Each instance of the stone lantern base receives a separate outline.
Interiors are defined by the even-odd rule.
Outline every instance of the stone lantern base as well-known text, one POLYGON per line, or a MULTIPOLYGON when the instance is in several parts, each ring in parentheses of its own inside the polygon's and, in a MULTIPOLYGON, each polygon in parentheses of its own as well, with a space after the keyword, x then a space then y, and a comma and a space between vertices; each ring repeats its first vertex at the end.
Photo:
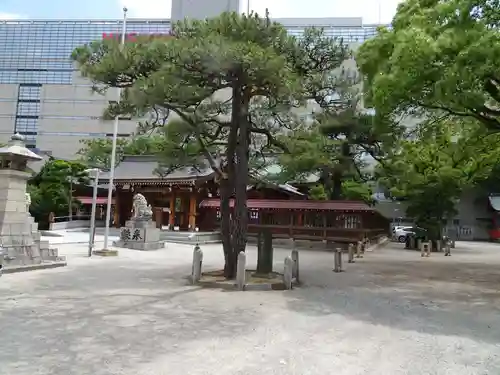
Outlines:
POLYGON ((66 265, 65 257, 59 257, 57 248, 50 248, 48 241, 41 240, 41 235, 38 231, 38 225, 31 216, 27 216, 26 222, 10 223, 6 223, 2 226, 0 235, 2 240, 3 254, 3 272, 8 274, 10 269, 21 271, 27 266, 31 269, 38 264, 41 268, 47 268, 48 263, 54 263, 54 266, 62 266, 66 265))
POLYGON ((41 160, 41 157, 24 147, 23 137, 17 134, 12 137, 7 147, 0 148, 0 245, 1 249, 0 262, 1 268, 4 273, 66 265, 65 259, 58 256, 58 249, 50 249, 48 241, 41 241, 41 236, 38 230, 38 225, 29 213, 30 196, 26 192, 26 184, 31 175, 25 168, 28 161, 41 160))

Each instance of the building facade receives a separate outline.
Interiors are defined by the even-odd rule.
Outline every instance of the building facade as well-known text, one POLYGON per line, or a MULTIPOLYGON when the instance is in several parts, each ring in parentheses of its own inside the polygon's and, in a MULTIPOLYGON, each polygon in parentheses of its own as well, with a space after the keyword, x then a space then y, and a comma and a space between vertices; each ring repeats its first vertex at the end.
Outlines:
POLYGON ((194 19, 201 19, 215 17, 224 12, 233 12, 240 13, 240 0, 209 0, 211 1, 203 0, 172 0, 171 19, 173 22, 187 18, 194 19))
MULTIPOLYGON (((100 120, 104 108, 115 99, 113 90, 105 96, 91 93, 91 83, 80 76, 70 57, 73 50, 77 47, 101 38, 115 38, 121 34, 122 24, 120 20, 8 20, 0 22, 0 143, 5 143, 13 133, 20 133, 26 137, 27 146, 51 153, 58 158, 73 158, 80 147, 80 140, 97 138, 112 137, 113 122, 100 120)), ((376 34, 376 26, 364 26, 360 18, 318 18, 316 19, 276 19, 286 26, 291 34, 300 36, 306 26, 324 27, 327 35, 343 38, 345 42, 356 45, 376 34)), ((168 34, 171 29, 171 20, 141 20, 133 19, 127 21, 127 37, 131 39, 138 34, 168 34)), ((136 129, 136 121, 123 119, 119 123, 119 137, 129 137, 136 129)), ((176 10, 174 1, 174 13, 177 17, 186 16, 199 17, 199 13, 193 12, 189 13, 186 7, 176 10)), ((220 0, 221 6, 232 6, 227 0, 220 0)))

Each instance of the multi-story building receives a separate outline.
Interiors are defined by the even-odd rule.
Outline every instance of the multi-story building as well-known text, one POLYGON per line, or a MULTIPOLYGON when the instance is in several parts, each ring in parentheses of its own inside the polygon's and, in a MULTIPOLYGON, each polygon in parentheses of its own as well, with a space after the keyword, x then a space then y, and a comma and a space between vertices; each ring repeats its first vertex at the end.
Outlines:
MULTIPOLYGON (((0 22, 0 143, 6 142, 14 132, 25 136, 29 147, 51 152, 54 156, 71 159, 80 148, 80 140, 84 139, 112 137, 113 121, 103 121, 99 118, 109 101, 116 100, 114 89, 104 96, 91 93, 91 83, 80 76, 70 57, 73 50, 77 47, 95 40, 118 37, 122 30, 122 20, 8 20, 0 22)), ((317 26, 324 27, 327 35, 341 37, 348 43, 359 44, 376 33, 376 25, 364 26, 361 18, 317 18, 313 19, 276 19, 287 27, 292 34, 300 35, 307 26, 317 26)), ((170 20, 144 20, 132 19, 127 21, 127 37, 132 38, 138 34, 166 34, 170 32, 171 24, 170 20)), ((136 123, 132 120, 122 119, 119 123, 119 137, 127 137, 136 130, 136 123)), ((185 8, 175 11, 176 1, 172 12, 178 18, 191 15, 185 8)), ((195 12, 191 16, 199 18, 199 12, 195 12)), ((220 0, 222 6, 227 3, 227 0, 220 0)))

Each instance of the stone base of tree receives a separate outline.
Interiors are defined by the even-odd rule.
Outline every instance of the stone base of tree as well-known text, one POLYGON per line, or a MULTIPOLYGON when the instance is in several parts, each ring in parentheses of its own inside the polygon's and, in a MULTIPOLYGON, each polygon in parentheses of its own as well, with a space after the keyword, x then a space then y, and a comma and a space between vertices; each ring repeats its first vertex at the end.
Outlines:
MULTIPOLYGON (((244 288, 245 291, 256 291, 279 290, 285 290, 285 285, 283 279, 283 274, 277 272, 273 272, 265 275, 258 275, 255 270, 246 270, 246 282, 244 288)), ((199 281, 194 284, 197 285, 208 288, 218 288, 226 290, 238 290, 236 280, 229 280, 225 279, 223 270, 216 270, 218 271, 203 272, 199 281)), ((296 279, 292 279, 292 286, 298 286, 296 279)))
POLYGON ((114 256, 118 256, 118 252, 117 250, 103 249, 101 250, 95 250, 91 253, 96 256, 110 257, 114 256))

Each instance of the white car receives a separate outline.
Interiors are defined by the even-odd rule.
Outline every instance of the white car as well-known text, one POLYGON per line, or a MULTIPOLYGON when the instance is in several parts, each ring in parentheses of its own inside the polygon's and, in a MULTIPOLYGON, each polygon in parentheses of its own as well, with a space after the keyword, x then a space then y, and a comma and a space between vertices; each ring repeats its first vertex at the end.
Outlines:
POLYGON ((398 226, 393 229, 393 237, 399 242, 404 243, 406 240, 407 235, 410 234, 414 233, 415 231, 414 227, 406 227, 398 226))

